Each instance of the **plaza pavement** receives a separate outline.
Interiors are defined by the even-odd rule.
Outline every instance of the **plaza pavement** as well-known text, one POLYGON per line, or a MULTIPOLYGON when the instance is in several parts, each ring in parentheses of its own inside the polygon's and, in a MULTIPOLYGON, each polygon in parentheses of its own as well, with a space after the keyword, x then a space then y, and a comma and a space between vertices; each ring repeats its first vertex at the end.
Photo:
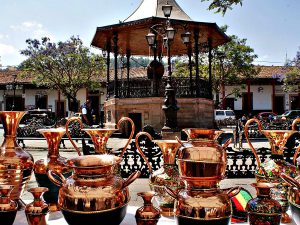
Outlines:
MULTIPOLYGON (((36 161, 42 158, 46 158, 48 150, 47 149, 47 145, 46 140, 35 140, 33 141, 25 141, 26 148, 25 149, 33 155, 35 161, 36 161)), ((148 183, 148 179, 142 178, 137 180, 129 186, 130 191, 131 195, 131 200, 130 204, 136 206, 142 205, 142 199, 135 194, 138 192, 150 190, 148 183)), ((240 186, 245 188, 250 191, 250 192, 254 197, 256 192, 254 188, 250 184, 256 181, 253 179, 244 179, 226 179, 221 182, 221 188, 227 188, 235 186, 240 186)), ((66 148, 60 148, 60 155, 68 158, 76 156, 77 154, 73 147, 69 141, 65 141, 66 148)), ((127 140, 118 138, 110 138, 108 142, 108 147, 115 149, 118 149, 124 146, 127 140)), ((268 143, 265 141, 260 141, 253 144, 255 148, 261 147, 263 146, 268 147, 268 143)), ((32 200, 32 195, 28 192, 26 190, 22 197, 23 200, 32 200)), ((37 186, 34 175, 32 175, 28 188, 37 186)), ((0 143, 2 143, 4 138, 3 137, 3 129, 4 128, 0 127, 0 143)), ((248 144, 244 142, 243 145, 244 148, 248 148, 248 144)), ((233 144, 229 145, 233 147, 233 144)))

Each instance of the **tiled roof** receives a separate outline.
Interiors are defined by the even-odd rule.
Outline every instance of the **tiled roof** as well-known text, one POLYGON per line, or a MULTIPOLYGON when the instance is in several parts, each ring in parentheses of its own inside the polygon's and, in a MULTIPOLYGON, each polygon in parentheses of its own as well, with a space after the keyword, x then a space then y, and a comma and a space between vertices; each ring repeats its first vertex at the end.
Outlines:
POLYGON ((289 69, 283 66, 258 66, 256 67, 260 69, 260 73, 258 74, 258 78, 271 78, 275 76, 276 75, 284 75, 288 70, 289 69))
POLYGON ((17 74, 16 81, 16 82, 24 84, 28 83, 32 83, 32 79, 30 78, 22 78, 20 74, 20 71, 6 70, 2 70, 4 71, 0 71, 0 86, 2 84, 12 83, 14 79, 13 76, 15 74, 17 74))

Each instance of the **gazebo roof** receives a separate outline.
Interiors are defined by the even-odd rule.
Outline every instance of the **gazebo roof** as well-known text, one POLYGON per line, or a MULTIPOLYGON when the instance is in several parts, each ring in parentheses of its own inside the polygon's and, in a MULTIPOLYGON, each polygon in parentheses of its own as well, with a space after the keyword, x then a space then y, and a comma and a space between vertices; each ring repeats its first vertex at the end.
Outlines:
MULTIPOLYGON (((116 32, 118 35, 118 48, 119 54, 126 54, 126 50, 130 50, 130 55, 149 55, 150 51, 145 37, 149 32, 150 27, 157 24, 161 24, 163 27, 166 23, 166 19, 162 14, 161 6, 167 3, 165 0, 143 0, 143 1, 134 13, 122 22, 116 24, 100 27, 97 28, 91 44, 93 46, 105 50, 109 44, 113 45, 113 37, 116 32)), ((211 39, 213 48, 223 44, 230 40, 226 34, 220 30, 216 23, 198 22, 192 21, 190 17, 179 7, 175 0, 168 0, 168 4, 173 5, 172 13, 170 19, 171 26, 176 29, 177 32, 171 46, 171 55, 183 55, 187 53, 187 46, 182 43, 180 34, 189 31, 192 35, 191 36, 192 46, 194 40, 193 36, 194 30, 199 30, 199 43, 207 43, 209 38, 211 39)))
POLYGON ((137 9, 126 19, 122 22, 127 22, 131 21, 138 20, 150 17, 156 17, 165 18, 161 7, 167 3, 172 6, 171 20, 172 19, 177 19, 181 20, 192 21, 192 20, 182 9, 177 3, 175 0, 167 0, 169 1, 163 0, 143 0, 137 9))

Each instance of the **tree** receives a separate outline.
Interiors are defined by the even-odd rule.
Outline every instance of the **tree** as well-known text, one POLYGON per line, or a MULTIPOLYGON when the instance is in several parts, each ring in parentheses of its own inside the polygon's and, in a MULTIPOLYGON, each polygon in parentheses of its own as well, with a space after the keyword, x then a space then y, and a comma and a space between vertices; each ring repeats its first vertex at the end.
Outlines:
POLYGON ((286 92, 293 92, 298 93, 298 107, 300 110, 300 48, 299 48, 294 59, 286 62, 287 73, 286 73, 284 78, 283 81, 283 90, 286 92))
POLYGON ((100 87, 99 78, 104 75, 103 71, 104 67, 104 61, 101 56, 91 53, 87 47, 84 47, 80 38, 72 36, 68 41, 55 43, 51 42, 49 38, 45 37, 40 40, 34 39, 30 39, 26 40, 27 48, 21 51, 21 54, 29 57, 21 63, 20 67, 23 76, 30 76, 35 84, 38 86, 44 86, 53 89, 60 90, 63 95, 68 99, 69 107, 70 111, 78 111, 78 102, 76 98, 77 92, 82 88, 94 89, 100 87))
MULTIPOLYGON (((232 96, 236 97, 240 96, 241 90, 245 88, 245 85, 241 85, 245 79, 248 79, 258 74, 258 71, 252 62, 258 57, 254 52, 254 51, 251 47, 246 45, 246 39, 241 39, 234 35, 230 36, 231 41, 212 50, 213 57, 212 64, 212 74, 213 90, 216 94, 216 107, 224 108, 226 98, 232 96), (230 85, 232 84, 239 84, 239 87, 233 88, 232 91, 225 96, 225 85, 230 85), (220 101, 219 92, 222 96, 221 103, 220 101)), ((188 63, 186 60, 182 60, 178 59, 176 63, 176 69, 172 75, 177 76, 188 76, 188 63)), ((202 77, 208 78, 208 64, 207 57, 203 57, 206 55, 201 53, 200 63, 201 61, 199 70, 202 77)), ((225 33, 228 27, 226 26, 221 28, 225 33)), ((195 74, 194 70, 192 74, 195 74)))
POLYGON ((201 0, 202 2, 206 1, 210 2, 208 9, 209 10, 216 10, 216 13, 222 13, 224 15, 228 9, 231 10, 233 5, 238 5, 238 4, 242 6, 242 4, 243 0, 201 0))

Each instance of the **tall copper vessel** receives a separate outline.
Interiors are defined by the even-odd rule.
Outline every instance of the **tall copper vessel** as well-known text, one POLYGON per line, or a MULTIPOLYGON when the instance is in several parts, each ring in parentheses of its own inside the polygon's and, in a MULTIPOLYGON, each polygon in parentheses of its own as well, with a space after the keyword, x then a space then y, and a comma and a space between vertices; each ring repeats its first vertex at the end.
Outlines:
MULTIPOLYGON (((273 188, 271 190, 271 196, 281 204, 283 211, 281 221, 283 223, 289 223, 291 220, 287 212, 289 206, 287 198, 287 186, 283 179, 280 177, 280 173, 284 173, 292 177, 294 177, 300 174, 299 169, 295 166, 285 161, 283 157, 283 152, 285 145, 287 141, 296 132, 296 125, 300 120, 300 119, 294 120, 292 126, 292 130, 263 130, 263 126, 259 120, 254 118, 247 121, 244 128, 245 136, 250 147, 256 159, 257 163, 257 169, 255 174, 257 182, 266 182, 278 184, 273 188), (271 157, 262 164, 257 153, 250 140, 248 131, 249 127, 252 123, 257 123, 259 131, 266 136, 268 140, 271 147, 271 157)), ((294 160, 299 150, 297 149, 295 153, 294 160)))
POLYGON ((155 191, 157 194, 155 197, 156 201, 157 201, 163 216, 174 216, 173 208, 174 210, 174 199, 165 192, 165 187, 168 187, 174 191, 177 192, 183 188, 185 183, 180 179, 177 165, 175 164, 175 160, 177 152, 180 146, 177 140, 153 140, 150 134, 146 132, 139 132, 136 136, 135 143, 138 150, 148 166, 150 174, 149 183, 151 190, 155 191), (155 171, 153 171, 151 166, 147 158, 141 149, 139 145, 139 136, 145 135, 152 141, 157 144, 162 152, 163 158, 163 164, 161 168, 155 171))
POLYGON ((9 185, 0 185, 0 220, 1 225, 13 225, 16 215, 17 214, 18 206, 16 202, 10 199, 10 194, 14 187, 15 186, 9 185))
POLYGON ((180 178, 185 182, 185 188, 177 193, 166 186, 166 192, 176 200, 175 207, 175 216, 178 225, 208 224, 213 225, 226 225, 230 224, 232 209, 230 198, 239 193, 240 188, 236 187, 226 190, 219 189, 219 182, 224 178, 227 162, 226 147, 232 142, 229 138, 223 146, 219 145, 217 141, 218 137, 223 131, 195 128, 182 129, 188 136, 187 142, 177 141, 183 146, 179 149, 178 156, 178 163, 180 178))
POLYGON ((48 151, 47 158, 36 161, 34 165, 34 172, 37 182, 40 187, 46 187, 50 190, 43 195, 44 200, 46 201, 49 206, 50 211, 54 211, 58 210, 57 205, 59 188, 50 181, 47 175, 48 170, 51 170, 60 173, 65 177, 69 177, 72 173, 72 169, 67 165, 67 159, 59 155, 59 147, 62 136, 66 133, 64 128, 51 128, 49 129, 42 129, 36 130, 40 133, 45 137, 48 145, 48 151))
POLYGON ((70 133, 69 131, 69 127, 70 123, 75 121, 79 123, 82 130, 88 134, 91 138, 93 142, 95 149, 95 153, 98 154, 103 154, 108 153, 106 145, 108 140, 112 134, 118 130, 121 126, 121 124, 127 121, 131 124, 131 132, 127 142, 120 155, 121 158, 124 154, 130 142, 133 137, 135 131, 135 127, 134 123, 131 119, 127 117, 123 117, 118 121, 117 126, 118 129, 106 128, 83 128, 83 125, 82 120, 76 117, 72 117, 67 121, 66 126, 66 133, 68 137, 78 154, 81 155, 80 150, 76 145, 72 138, 70 133))
POLYGON ((31 177, 34 161, 32 155, 30 154, 19 146, 16 141, 16 134, 21 118, 27 113, 23 111, 0 111, 0 119, 3 125, 4 131, 4 140, 0 148, 1 155, 0 156, 0 184, 6 184, 15 186, 11 194, 11 199, 19 201, 18 202, 19 207, 25 206, 21 199, 22 194, 31 177))

